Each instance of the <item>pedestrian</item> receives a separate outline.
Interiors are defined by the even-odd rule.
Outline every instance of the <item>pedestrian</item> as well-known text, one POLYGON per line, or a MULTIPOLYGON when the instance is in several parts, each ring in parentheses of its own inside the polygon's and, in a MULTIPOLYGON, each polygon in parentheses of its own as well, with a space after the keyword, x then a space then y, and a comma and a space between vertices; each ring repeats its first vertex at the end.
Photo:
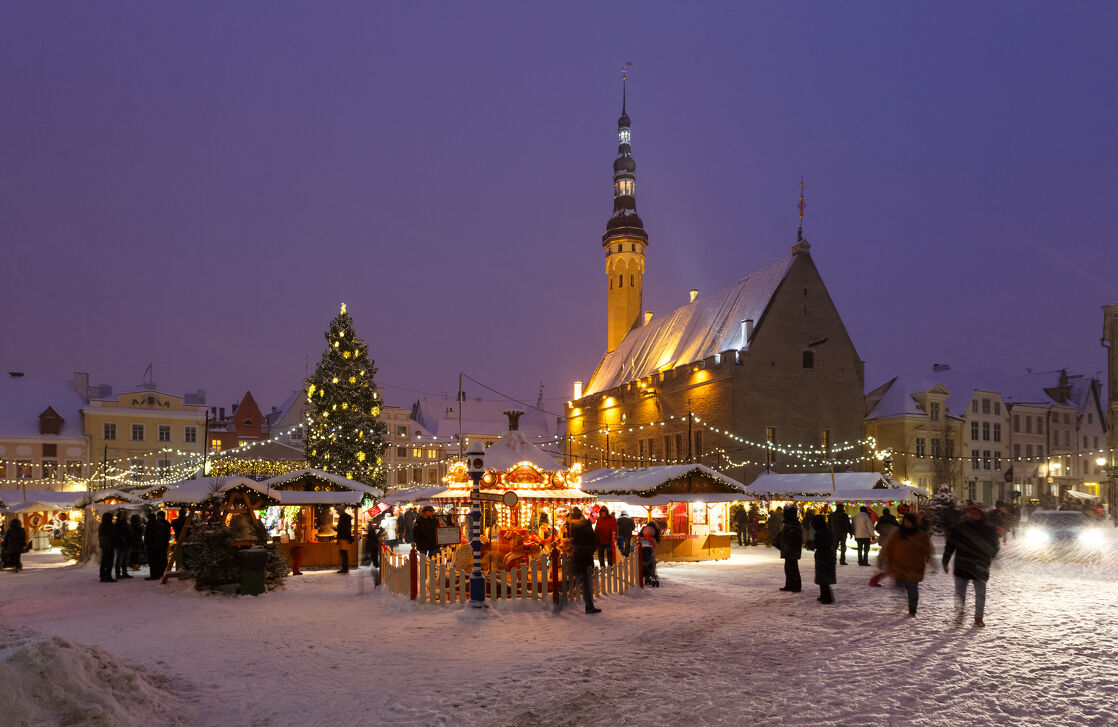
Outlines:
POLYGON ((748 524, 746 512, 742 505, 736 503, 731 510, 731 525, 736 533, 739 546, 743 546, 747 544, 748 540, 748 524))
POLYGON ((100 582, 116 582, 113 573, 115 553, 115 527, 112 513, 106 512, 102 516, 98 529, 98 543, 101 551, 100 570, 100 582))
POLYGON ((751 507, 747 516, 747 543, 751 546, 755 546, 759 545, 760 518, 760 513, 755 505, 751 507))
POLYGON ((336 509, 338 513, 337 534, 337 540, 339 547, 340 562, 341 566, 337 573, 344 574, 349 572, 349 550, 350 546, 354 541, 352 518, 345 507, 337 505, 336 509))
POLYGON ((144 540, 148 557, 149 575, 146 579, 151 580, 161 579, 167 567, 167 557, 172 525, 167 521, 165 512, 159 510, 154 517, 148 520, 144 535, 144 540))
POLYGON ((364 560, 374 568, 379 569, 381 562, 381 549, 385 534, 384 530, 379 524, 383 516, 379 516, 369 521, 366 532, 366 548, 364 560))
POLYGON ((572 507, 568 516, 568 524, 572 545, 572 552, 571 563, 574 583, 581 583, 586 613, 591 614, 600 613, 602 609, 595 607, 593 599, 593 585, 592 572, 597 542, 593 528, 589 520, 583 516, 581 510, 577 507, 572 507))
POLYGON ((548 540, 554 537, 555 533, 554 529, 551 525, 548 513, 541 511, 539 514, 539 524, 537 529, 538 537, 542 540, 548 540))
POLYGON ((144 545, 144 525, 139 514, 132 514, 130 518, 130 525, 132 538, 130 552, 130 563, 132 570, 139 570, 144 563, 146 556, 144 545))
POLYGON ((782 521, 782 528, 778 536, 778 546, 781 556, 784 561, 785 579, 785 585, 778 590, 797 593, 802 590, 802 583, 798 565, 802 552, 802 528, 799 522, 796 509, 792 506, 787 506, 784 510, 782 521))
POLYGON ((417 550, 422 554, 428 557, 433 557, 437 552, 437 532, 438 522, 434 516, 434 506, 427 505, 422 508, 420 516, 415 521, 413 528, 413 542, 417 550))
POLYGON ((409 543, 414 542, 414 529, 418 514, 416 508, 412 507, 406 510, 399 518, 397 526, 399 537, 403 538, 402 542, 409 543))
POLYGON ((821 514, 813 515, 812 523, 814 535, 813 539, 815 574, 815 582, 820 588, 820 595, 817 599, 824 604, 831 604, 835 602, 831 586, 837 582, 836 571, 836 552, 834 535, 826 520, 825 516, 821 514))
POLYGON ((180 510, 178 516, 171 521, 171 525, 176 543, 181 544, 184 534, 184 530, 187 520, 186 510, 180 510))
POLYGON ((26 532, 18 515, 12 516, 11 521, 4 533, 3 539, 0 545, 0 561, 4 567, 12 567, 16 573, 22 571, 21 557, 27 544, 26 532))
POLYGON ((908 606, 908 617, 915 617, 919 598, 918 585, 924 578, 926 565, 930 561, 934 551, 931 540, 927 533, 921 528, 915 515, 909 512, 884 543, 881 554, 887 571, 898 585, 906 589, 908 606))
POLYGON ((597 556, 600 568, 614 565, 615 558, 614 553, 614 546, 618 533, 617 520, 609 511, 607 507, 603 506, 599 509, 599 515, 594 527, 597 546, 597 556))
POLYGON ((846 565, 845 554, 847 537, 853 534, 853 529, 851 520, 844 507, 840 504, 836 503, 832 512, 828 523, 833 537, 839 558, 839 565, 846 565))
POLYGON ((779 547, 778 543, 783 523, 782 511, 778 508, 774 508, 770 511, 766 526, 767 530, 767 540, 769 547, 779 547))
POLYGON ((813 550, 814 546, 814 538, 813 521, 815 513, 812 508, 805 508, 802 518, 802 525, 804 537, 803 542, 804 547, 809 550, 813 550))
POLYGON ((132 577, 128 572, 132 539, 132 530, 127 515, 122 511, 117 514, 114 527, 115 570, 117 579, 132 577))
POLYGON ((875 529, 879 536, 878 543, 883 543, 893 531, 897 529, 900 523, 895 516, 891 513, 889 508, 883 508, 881 516, 876 520, 875 529))
POLYGON ((639 533, 639 542, 641 551, 643 578, 644 585, 659 587, 658 577, 656 573, 656 566, 655 549, 660 539, 660 530, 655 521, 651 520, 642 527, 639 533))
POLYGON ((943 556, 943 568, 947 573, 950 560, 955 554, 955 589, 957 600, 957 616, 960 620, 964 617, 967 583, 973 581, 975 594, 975 626, 984 626, 984 608, 991 563, 999 551, 998 537, 995 529, 985 522, 982 507, 977 504, 966 508, 963 520, 949 531, 943 556))
POLYGON ((874 534, 873 522, 867 507, 862 505, 852 521, 852 528, 857 547, 858 566, 869 566, 869 552, 870 542, 874 534))
POLYGON ((620 516, 617 520, 617 545, 620 552, 623 557, 629 557, 632 551, 632 538, 636 527, 634 522, 627 512, 622 511, 620 516))

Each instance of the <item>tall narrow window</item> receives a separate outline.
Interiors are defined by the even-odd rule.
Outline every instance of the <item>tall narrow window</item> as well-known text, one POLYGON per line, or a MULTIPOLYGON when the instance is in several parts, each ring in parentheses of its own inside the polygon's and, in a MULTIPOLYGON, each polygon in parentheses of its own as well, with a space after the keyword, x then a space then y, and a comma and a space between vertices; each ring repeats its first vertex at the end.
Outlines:
POLYGON ((619 274, 619 278, 618 285, 619 288, 623 287, 623 275, 619 274))
POLYGON ((915 454, 917 458, 924 458, 926 455, 926 439, 923 437, 916 437, 915 442, 915 454))
POLYGON ((630 277, 630 285, 631 287, 635 287, 635 274, 631 274, 630 277))
POLYGON ((815 369, 815 356, 813 351, 805 350, 802 355, 802 367, 805 369, 815 369))

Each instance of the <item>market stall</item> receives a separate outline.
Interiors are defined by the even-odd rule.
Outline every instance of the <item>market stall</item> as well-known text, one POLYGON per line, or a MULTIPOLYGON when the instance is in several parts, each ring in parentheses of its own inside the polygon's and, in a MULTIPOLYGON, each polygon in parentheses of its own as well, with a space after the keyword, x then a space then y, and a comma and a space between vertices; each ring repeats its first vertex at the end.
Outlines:
POLYGON ((900 483, 879 473, 854 472, 834 473, 764 473, 745 489, 750 494, 775 506, 788 503, 827 503, 858 506, 888 506, 902 503, 917 504, 923 499, 930 498, 930 494, 918 488, 900 483))
POLYGON ((60 544, 66 533, 78 527, 85 515, 88 505, 99 503, 114 505, 138 502, 139 498, 134 494, 114 489, 60 492, 56 491, 0 489, 0 512, 9 517, 19 517, 26 531, 28 540, 34 550, 44 550, 60 544))
POLYGON ((599 503, 607 505, 615 515, 625 511, 640 524, 654 520, 661 529, 661 539, 656 552, 657 559, 663 561, 703 561, 729 558, 732 535, 728 510, 732 503, 755 502, 742 484, 706 466, 694 464, 682 464, 641 468, 600 469, 582 475, 582 489, 597 496, 599 503))

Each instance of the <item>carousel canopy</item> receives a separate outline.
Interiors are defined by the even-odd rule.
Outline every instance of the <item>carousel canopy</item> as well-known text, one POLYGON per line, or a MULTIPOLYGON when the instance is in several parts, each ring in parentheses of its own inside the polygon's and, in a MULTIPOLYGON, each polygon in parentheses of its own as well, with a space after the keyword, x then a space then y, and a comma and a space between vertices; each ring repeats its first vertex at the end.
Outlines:
POLYGON ((677 495, 695 495, 694 501, 716 501, 709 498, 721 493, 731 495, 731 501, 754 499, 744 494, 749 490, 739 482, 703 465, 695 464, 681 464, 640 468, 600 469, 582 474, 581 486, 583 490, 600 496, 613 495, 666 495, 670 493, 660 491, 689 478, 698 478, 717 489, 711 492, 676 493, 675 503, 685 501, 677 495))
POLYGON ((566 470, 553 457, 528 440, 520 430, 510 430, 504 434, 500 440, 488 447, 485 453, 485 469, 503 471, 512 468, 521 463, 528 462, 543 471, 554 472, 566 470))
MULTIPOLYGON (((501 496, 510 491, 516 493, 520 501, 547 505, 566 505, 593 502, 598 498, 594 495, 577 489, 549 489, 504 488, 500 489, 482 489, 480 493, 501 496)), ((471 490, 458 488, 445 490, 430 498, 432 502, 441 503, 469 503, 471 499, 471 490)))
POLYGON ((796 473, 792 474, 764 473, 745 489, 753 495, 770 499, 786 498, 799 500, 855 502, 860 501, 897 501, 913 499, 923 491, 892 480, 879 473, 850 472, 834 473, 796 473))

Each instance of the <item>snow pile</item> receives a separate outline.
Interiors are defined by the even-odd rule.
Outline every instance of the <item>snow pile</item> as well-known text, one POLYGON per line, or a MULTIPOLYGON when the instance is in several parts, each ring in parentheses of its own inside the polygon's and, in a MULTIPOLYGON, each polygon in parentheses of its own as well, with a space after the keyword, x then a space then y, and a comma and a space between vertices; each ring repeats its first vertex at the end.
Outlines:
POLYGON ((0 719, 5 725, 24 726, 55 724, 124 727, 154 724, 184 724, 183 719, 176 717, 181 703, 168 689, 170 681, 164 677, 149 675, 96 648, 74 645, 60 638, 0 627, 0 703, 3 713, 0 719))

